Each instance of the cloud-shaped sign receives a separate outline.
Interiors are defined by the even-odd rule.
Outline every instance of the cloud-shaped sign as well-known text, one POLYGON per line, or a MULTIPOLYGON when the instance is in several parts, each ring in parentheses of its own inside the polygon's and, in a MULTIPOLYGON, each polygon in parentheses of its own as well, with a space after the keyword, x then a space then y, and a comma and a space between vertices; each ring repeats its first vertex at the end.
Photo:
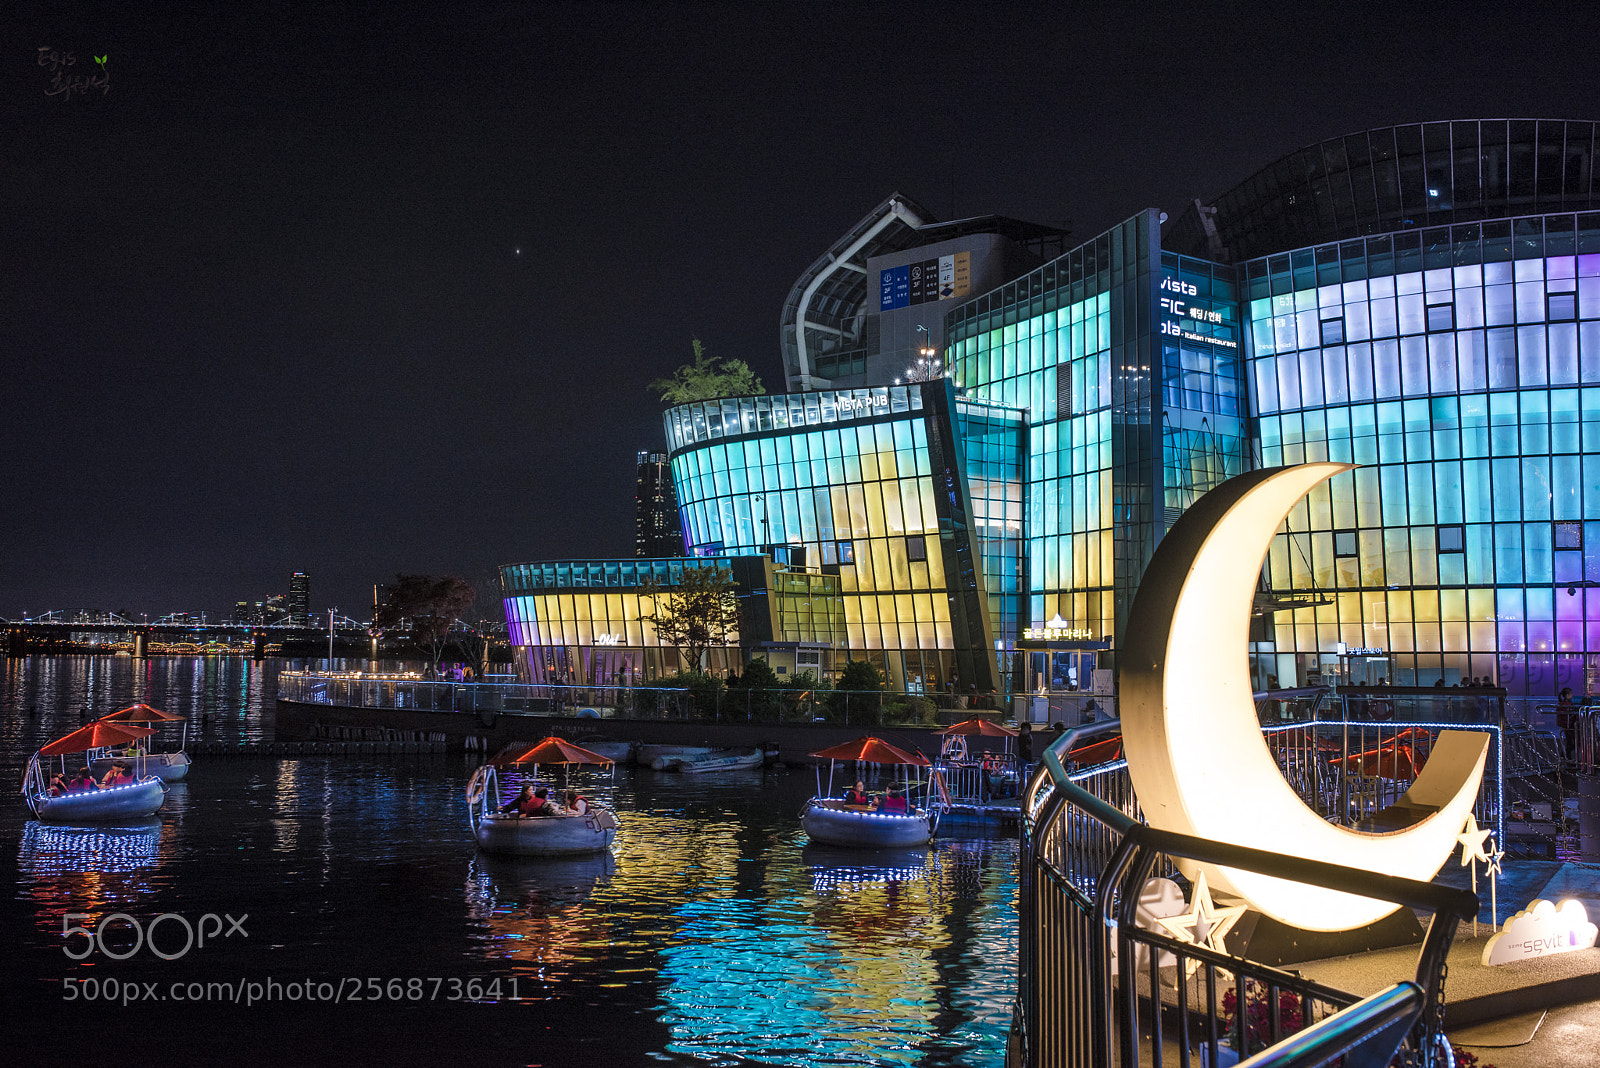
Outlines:
POLYGON ((1508 919, 1501 931, 1493 936, 1485 946, 1482 960, 1485 965, 1495 965, 1594 947, 1597 939, 1597 926, 1589 921, 1583 905, 1575 899, 1567 899, 1558 907, 1548 900, 1536 899, 1527 908, 1508 919))

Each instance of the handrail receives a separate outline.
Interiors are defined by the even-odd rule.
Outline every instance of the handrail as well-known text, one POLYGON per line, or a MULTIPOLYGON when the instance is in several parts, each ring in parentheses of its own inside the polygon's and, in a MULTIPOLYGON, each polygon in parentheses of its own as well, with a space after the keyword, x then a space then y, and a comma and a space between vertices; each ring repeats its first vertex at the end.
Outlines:
MULTIPOLYGON (((1427 995, 1418 984, 1404 980, 1288 1037, 1242 1062, 1238 1068, 1316 1068, 1397 1030, 1408 1030, 1425 1008, 1427 995)), ((1398 1043, 1396 1039, 1372 1064, 1387 1065, 1398 1043)))
POLYGON ((1062 791, 1071 803, 1125 837, 1164 853, 1197 861, 1269 875, 1465 919, 1478 915, 1478 897, 1470 891, 1294 856, 1162 830, 1143 824, 1070 781, 1056 751, 1067 737, 1046 748, 1042 758, 1056 789, 1062 791))

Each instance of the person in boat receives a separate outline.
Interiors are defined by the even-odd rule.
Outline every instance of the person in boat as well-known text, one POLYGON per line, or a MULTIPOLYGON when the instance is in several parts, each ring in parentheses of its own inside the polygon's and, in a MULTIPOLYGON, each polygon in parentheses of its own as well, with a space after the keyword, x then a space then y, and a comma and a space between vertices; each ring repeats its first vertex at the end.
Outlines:
POLYGON ((106 773, 100 784, 102 788, 109 788, 134 782, 134 778, 127 764, 118 760, 106 773))
POLYGON ((904 814, 908 811, 906 799, 898 785, 890 785, 879 806, 881 811, 887 814, 904 814))
POLYGON ((100 785, 94 778, 89 768, 85 766, 78 769, 68 784, 69 792, 84 792, 98 790, 100 785))
POLYGON ((66 776, 61 772, 56 772, 51 779, 47 791, 50 797, 58 797, 68 792, 69 788, 66 776))
POLYGON ((846 791, 844 798, 845 804, 864 806, 870 805, 872 800, 865 790, 863 780, 857 780, 852 788, 846 791))
POLYGON ((500 813, 519 815, 523 814, 524 809, 532 804, 535 799, 532 784, 524 784, 518 795, 509 802, 500 806, 497 810, 500 813))
POLYGON ((568 789, 565 795, 565 807, 570 814, 577 815, 586 815, 589 811, 589 803, 575 789, 568 789))

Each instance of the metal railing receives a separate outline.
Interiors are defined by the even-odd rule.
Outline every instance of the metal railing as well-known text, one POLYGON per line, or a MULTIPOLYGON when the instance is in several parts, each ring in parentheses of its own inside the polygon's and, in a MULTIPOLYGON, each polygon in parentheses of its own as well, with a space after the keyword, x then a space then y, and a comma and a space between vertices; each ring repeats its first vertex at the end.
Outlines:
MULTIPOLYGON (((883 691, 849 691, 814 688, 671 687, 531 684, 499 681, 467 683, 393 675, 327 672, 281 672, 278 677, 278 698, 291 702, 362 708, 389 708, 499 716, 576 716, 582 718, 685 719, 712 722, 752 722, 784 724, 823 722, 851 726, 935 725, 943 704, 931 696, 883 691)), ((953 697, 942 699, 953 707, 953 697)))
POLYGON ((1437 1046, 1443 963, 1457 923, 1478 913, 1477 897, 1469 892, 1157 830, 1142 824, 1123 761, 1069 774, 1060 761, 1080 739, 1068 734, 1048 748, 1023 794, 1023 851, 1019 907, 1019 984, 1008 1059, 1009 1068, 1087 1068, 1217 1064, 1221 1045, 1227 1044, 1241 1057, 1263 1049, 1273 1056, 1251 1063, 1305 1066, 1322 1064, 1366 1041, 1392 1040, 1388 1053, 1367 1063, 1386 1064, 1397 1049, 1409 1064, 1422 1064, 1437 1046), (1418 967, 1415 995, 1400 994, 1358 1007, 1358 998, 1281 970, 1160 934, 1138 923, 1139 899, 1151 876, 1173 874, 1175 858, 1253 871, 1425 910, 1432 915, 1418 967), (1290 1048, 1284 1040, 1309 1027, 1311 1034, 1290 1048))

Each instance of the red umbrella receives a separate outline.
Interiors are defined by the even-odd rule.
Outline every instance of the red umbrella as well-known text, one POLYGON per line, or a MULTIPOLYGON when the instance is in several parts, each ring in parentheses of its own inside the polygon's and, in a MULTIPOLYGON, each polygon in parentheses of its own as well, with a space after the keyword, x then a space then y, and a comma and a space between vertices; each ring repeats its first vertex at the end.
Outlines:
POLYGON ((98 718, 97 722, 137 722, 182 721, 184 716, 164 712, 142 702, 98 718))
POLYGON ((48 744, 39 750, 39 755, 55 755, 85 751, 129 742, 155 733, 154 729, 120 724, 96 721, 48 744))
POLYGON ((974 717, 954 724, 940 733, 944 735, 979 735, 989 737, 1003 737, 1014 738, 1018 736, 1018 732, 980 717, 974 717))
POLYGON ((1112 761, 1122 756, 1123 738, 1118 735, 1103 740, 1091 743, 1069 752, 1068 759, 1079 765, 1095 765, 1112 761))
POLYGON ((865 737, 809 754, 814 757, 835 760, 851 760, 871 763, 922 766, 930 766, 930 761, 918 754, 908 753, 872 736, 865 737))
POLYGON ((609 765, 613 763, 611 759, 551 735, 518 755, 510 757, 497 757, 494 762, 501 765, 523 763, 546 764, 586 764, 609 765))
POLYGON ((1329 763, 1335 765, 1346 765, 1356 775, 1394 779, 1415 779, 1421 770, 1412 745, 1403 743, 1392 743, 1380 748, 1352 754, 1348 758, 1340 757, 1330 759, 1329 763))

